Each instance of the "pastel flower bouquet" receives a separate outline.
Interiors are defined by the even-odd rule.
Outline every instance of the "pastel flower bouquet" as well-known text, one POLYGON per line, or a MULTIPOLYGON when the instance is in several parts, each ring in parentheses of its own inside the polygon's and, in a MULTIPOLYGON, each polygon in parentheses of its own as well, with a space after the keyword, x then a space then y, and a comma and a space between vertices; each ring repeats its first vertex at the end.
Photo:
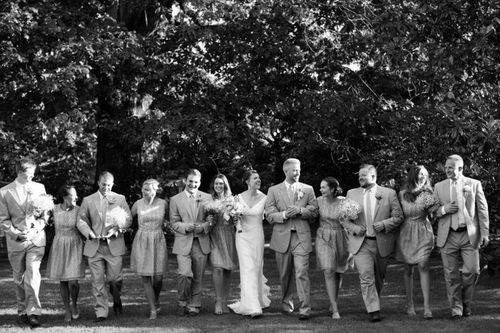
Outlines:
POLYGON ((34 236, 39 232, 43 230, 47 224, 47 214, 54 209, 54 199, 51 195, 45 194, 40 194, 42 195, 31 196, 27 206, 26 215, 27 226, 28 228, 27 233, 27 237, 30 238, 34 236))
POLYGON ((241 218, 245 213, 245 206, 235 197, 230 196, 225 198, 222 202, 223 206, 223 216, 226 221, 232 220, 238 232, 242 231, 241 222, 241 218))
POLYGON ((119 206, 115 206, 107 211, 106 214, 105 230, 104 235, 100 238, 108 238, 116 234, 116 232, 127 232, 128 228, 127 224, 130 217, 128 212, 123 208, 119 206))

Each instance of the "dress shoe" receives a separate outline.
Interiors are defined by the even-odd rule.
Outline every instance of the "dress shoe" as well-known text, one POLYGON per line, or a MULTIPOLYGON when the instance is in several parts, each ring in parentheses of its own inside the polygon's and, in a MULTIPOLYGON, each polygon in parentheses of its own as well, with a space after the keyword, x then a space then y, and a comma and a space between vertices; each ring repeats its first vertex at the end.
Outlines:
POLYGON ((302 313, 300 314, 299 315, 299 320, 306 320, 310 319, 310 314, 306 314, 302 313))
POLYGON ((41 325, 40 320, 39 322, 38 316, 34 315, 30 315, 32 316, 28 316, 29 324, 32 327, 30 328, 40 327, 41 325))
POLYGON ((250 318, 253 319, 257 319, 261 317, 262 315, 262 313, 256 312, 258 313, 254 313, 250 314, 250 318))
POLYGON ((106 320, 108 318, 104 317, 96 317, 98 318, 94 319, 94 322, 102 322, 106 320))
POLYGON ((431 311, 427 311, 429 312, 424 312, 423 318, 428 320, 433 318, 433 315, 431 311))
POLYGON ((189 309, 188 312, 188 316, 193 317, 198 316, 199 314, 199 312, 198 311, 189 309))
POLYGON ((452 314, 451 320, 456 321, 461 320, 462 318, 462 316, 458 314, 454 314, 453 316, 452 314))
POLYGON ((20 325, 29 325, 29 320, 27 315, 25 314, 21 314, 23 315, 19 315, 17 319, 17 323, 20 325))
POLYGON ((183 306, 179 306, 181 307, 178 307, 177 314, 179 316, 186 316, 188 314, 188 310, 187 307, 183 306))
POLYGON ((114 302, 113 304, 113 308, 115 315, 119 315, 123 314, 123 308, 121 300, 117 301, 119 302, 114 302))
POLYGON ((380 313, 379 311, 376 311, 369 313, 370 317, 370 322, 380 322, 381 320, 380 313))
POLYGON ((472 314, 471 310, 469 309, 471 308, 465 307, 463 309, 463 317, 470 317, 472 314))
POLYGON ((334 319, 339 319, 341 318, 339 313, 338 311, 334 311, 332 314, 331 318, 334 319))

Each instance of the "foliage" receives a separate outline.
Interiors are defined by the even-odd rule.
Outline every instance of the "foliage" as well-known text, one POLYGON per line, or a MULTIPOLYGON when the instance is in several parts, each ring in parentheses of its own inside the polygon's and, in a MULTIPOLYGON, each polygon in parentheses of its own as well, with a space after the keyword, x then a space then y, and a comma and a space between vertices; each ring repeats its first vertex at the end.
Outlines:
POLYGON ((8 166, 17 155, 33 154, 40 158, 42 179, 53 189, 68 176, 75 178, 88 193, 98 172, 107 168, 116 173, 118 190, 135 199, 141 180, 154 175, 165 183, 180 176, 184 168, 197 167, 204 173, 204 186, 215 172, 225 172, 237 191, 243 189, 242 170, 247 167, 259 169, 265 186, 282 180, 281 161, 292 155, 303 160, 303 180, 316 186, 324 175, 337 176, 346 189, 356 185, 356 167, 364 161, 378 165, 381 181, 393 178, 401 185, 407 166, 416 163, 426 165, 436 181, 443 177, 442 165, 447 154, 455 152, 465 156, 468 174, 483 181, 493 210, 500 206, 498 176, 500 126, 498 76, 500 29, 499 4, 488 1, 377 1, 257 0, 224 1, 208 0, 174 1, 19 0, 4 2, 0 8, 0 143, 3 153, 0 168, 5 180, 13 176, 8 166))

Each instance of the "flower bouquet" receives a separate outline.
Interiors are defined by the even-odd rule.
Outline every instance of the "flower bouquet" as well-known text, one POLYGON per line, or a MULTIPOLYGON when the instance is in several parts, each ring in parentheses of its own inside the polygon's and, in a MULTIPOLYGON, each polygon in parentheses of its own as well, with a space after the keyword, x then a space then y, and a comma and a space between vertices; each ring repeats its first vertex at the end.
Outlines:
MULTIPOLYGON (((356 228, 346 222, 348 222, 356 219, 358 215, 361 211, 360 205, 356 202, 350 199, 346 198, 342 198, 338 208, 339 216, 339 220, 341 224, 348 233, 359 234, 360 230, 356 230, 356 228)), ((360 229, 362 227, 356 226, 360 229)))
POLYGON ((126 210, 119 206, 115 206, 106 212, 105 233, 101 238, 108 238, 116 234, 116 232, 124 232, 128 231, 128 225, 129 214, 126 210))
POLYGON ((241 217, 245 212, 245 208, 243 204, 233 197, 229 197, 223 202, 224 208, 224 217, 227 222, 231 218, 238 232, 242 232, 241 221, 241 217))
POLYGON ((27 234, 28 239, 32 238, 36 234, 44 229, 46 225, 46 214, 54 209, 54 199, 51 195, 45 194, 40 194, 42 195, 32 196, 28 203, 26 212, 27 224, 28 229, 27 234))

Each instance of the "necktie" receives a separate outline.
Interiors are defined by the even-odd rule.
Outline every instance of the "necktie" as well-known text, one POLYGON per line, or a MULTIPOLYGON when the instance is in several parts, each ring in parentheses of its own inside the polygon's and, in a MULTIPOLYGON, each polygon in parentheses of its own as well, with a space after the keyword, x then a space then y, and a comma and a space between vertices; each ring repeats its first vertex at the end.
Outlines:
POLYGON ((372 192, 368 189, 365 193, 365 198, 366 202, 365 203, 366 223, 366 235, 369 236, 374 236, 373 224, 372 209, 372 202, 370 194, 372 192))
POLYGON ((101 209, 102 223, 101 227, 100 234, 102 234, 104 229, 105 229, 106 223, 106 214, 108 206, 108 201, 106 197, 107 196, 103 196, 101 203, 101 209))
POLYGON ((463 226, 463 219, 464 221, 463 214, 463 210, 462 212, 463 206, 462 197, 460 196, 459 189, 458 185, 456 180, 452 181, 451 196, 452 201, 453 201, 458 205, 459 209, 456 213, 451 215, 451 226, 453 230, 455 230, 459 228, 462 223, 463 226))
POLYGON ((288 194, 289 198, 292 203, 294 202, 294 192, 293 185, 289 185, 288 188, 288 194))

